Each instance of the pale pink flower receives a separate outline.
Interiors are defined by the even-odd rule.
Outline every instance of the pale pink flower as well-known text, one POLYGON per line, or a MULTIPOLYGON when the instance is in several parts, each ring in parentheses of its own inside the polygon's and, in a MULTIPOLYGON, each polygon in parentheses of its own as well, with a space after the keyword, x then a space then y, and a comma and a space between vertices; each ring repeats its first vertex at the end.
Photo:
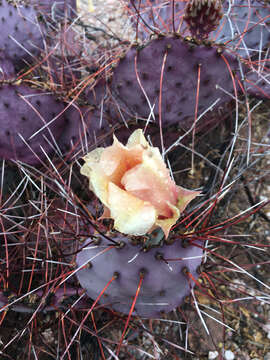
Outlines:
POLYGON ((113 218, 115 229, 126 234, 138 236, 143 235, 152 231, 157 227, 161 227, 167 237, 171 228, 176 222, 179 217, 190 201, 196 197, 200 192, 188 190, 176 185, 172 179, 158 148, 150 146, 146 140, 141 129, 138 129, 131 134, 125 147, 114 137, 113 145, 106 148, 98 148, 90 152, 84 157, 85 163, 81 169, 81 173, 89 178, 89 187, 104 205, 104 211, 103 218, 113 218))

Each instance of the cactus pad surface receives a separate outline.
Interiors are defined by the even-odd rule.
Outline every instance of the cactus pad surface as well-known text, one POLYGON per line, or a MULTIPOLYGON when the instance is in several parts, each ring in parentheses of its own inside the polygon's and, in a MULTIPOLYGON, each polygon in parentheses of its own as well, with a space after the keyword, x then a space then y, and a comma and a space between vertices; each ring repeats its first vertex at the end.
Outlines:
POLYGON ((143 273, 142 285, 138 296, 133 315, 138 315, 148 318, 160 317, 163 312, 168 312, 176 308, 189 295, 194 283, 188 273, 192 274, 193 278, 199 277, 196 270, 201 263, 203 252, 201 248, 194 245, 190 245, 185 248, 182 245, 180 240, 176 240, 173 244, 155 248, 155 246, 146 252, 141 251, 140 246, 131 244, 125 236, 119 235, 114 240, 122 241, 126 244, 122 249, 114 248, 104 252, 109 243, 105 238, 101 238, 99 245, 90 245, 78 253, 77 258, 77 266, 87 265, 90 261, 92 266, 78 270, 77 275, 81 286, 86 289, 87 293, 91 298, 96 299, 113 275, 116 274, 116 278, 110 285, 98 303, 123 313, 129 313, 140 280, 140 276, 143 273), (165 261, 170 258, 177 259, 174 261, 165 261))
POLYGON ((36 10, 31 6, 16 6, 11 4, 5 0, 3 0, 0 5, 0 31, 1 35, 0 42, 0 48, 3 53, 12 60, 14 64, 24 64, 23 61, 29 61, 39 54, 41 49, 43 49, 43 35, 44 27, 38 20, 36 10))
POLYGON ((62 134, 64 123, 64 116, 60 116, 47 127, 32 138, 30 137, 41 129, 45 124, 49 122, 62 112, 65 106, 51 95, 28 87, 23 85, 3 85, 0 88, 0 112, 1 116, 0 143, 0 157, 7 159, 17 159, 30 164, 35 164, 40 163, 38 159, 29 148, 29 147, 42 159, 46 158, 41 148, 47 153, 51 152, 53 142, 62 134), (25 142, 21 139, 20 135, 24 138, 25 142))
POLYGON ((237 72, 239 64, 235 58, 220 48, 195 44, 178 38, 161 38, 152 41, 142 49, 132 48, 120 62, 114 72, 111 83, 111 92, 118 103, 130 116, 148 119, 151 112, 149 107, 153 107, 153 115, 149 118, 159 124, 160 119, 163 126, 177 124, 181 127, 185 127, 186 120, 190 118, 194 119, 197 105, 197 117, 231 100, 234 93, 234 76, 237 72), (196 106, 197 90, 199 89, 198 103, 196 106))

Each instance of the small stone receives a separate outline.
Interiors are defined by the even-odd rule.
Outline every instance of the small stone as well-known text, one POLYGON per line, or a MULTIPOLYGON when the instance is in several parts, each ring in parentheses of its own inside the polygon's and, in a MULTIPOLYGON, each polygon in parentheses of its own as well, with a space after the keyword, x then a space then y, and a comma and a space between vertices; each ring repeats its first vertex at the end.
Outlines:
POLYGON ((218 351, 209 351, 208 355, 208 359, 211 360, 213 360, 217 358, 219 354, 218 351))
POLYGON ((225 360, 234 360, 235 356, 234 353, 230 350, 226 350, 224 356, 225 356, 225 360))

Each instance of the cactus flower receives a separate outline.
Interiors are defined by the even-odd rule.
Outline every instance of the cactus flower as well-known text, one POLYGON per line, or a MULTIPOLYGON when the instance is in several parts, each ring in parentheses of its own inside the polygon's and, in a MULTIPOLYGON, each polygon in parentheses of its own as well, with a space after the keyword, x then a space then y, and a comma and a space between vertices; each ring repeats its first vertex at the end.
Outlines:
POLYGON ((104 209, 103 218, 113 218, 115 229, 125 234, 138 236, 143 235, 152 231, 157 227, 161 227, 167 237, 171 228, 176 222, 182 212, 190 201, 197 196, 200 192, 188 190, 176 185, 171 177, 158 148, 150 146, 146 140, 141 129, 137 129, 132 133, 125 147, 114 135, 113 145, 105 148, 98 148, 90 152, 83 158, 85 162, 81 169, 81 173, 89 178, 89 187, 104 205, 104 209))

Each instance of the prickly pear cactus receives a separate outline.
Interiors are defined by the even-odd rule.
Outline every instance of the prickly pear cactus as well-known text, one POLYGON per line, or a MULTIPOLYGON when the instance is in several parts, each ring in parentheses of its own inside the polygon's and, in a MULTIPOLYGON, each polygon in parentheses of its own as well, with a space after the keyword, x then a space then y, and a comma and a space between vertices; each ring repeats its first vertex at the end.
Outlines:
POLYGON ((81 286, 86 289, 87 293, 91 298, 96 299, 113 276, 115 275, 115 279, 109 286, 104 295, 100 298, 99 303, 112 308, 117 311, 128 314, 130 310, 140 281, 140 277, 144 277, 135 306, 133 314, 149 318, 160 317, 163 312, 168 312, 176 308, 190 293, 195 280, 198 276, 197 268, 201 264, 203 253, 200 243, 187 246, 182 243, 180 239, 176 239, 172 244, 162 244, 162 238, 159 231, 148 237, 148 251, 144 251, 143 238, 129 238, 119 234, 106 234, 122 245, 118 247, 107 248, 112 244, 102 236, 98 236, 98 245, 91 243, 91 238, 85 241, 85 245, 90 243, 77 254, 77 264, 80 269, 77 274, 81 286))
POLYGON ((1 116, 0 141, 0 157, 7 159, 16 159, 31 164, 36 164, 40 163, 39 159, 45 159, 44 152, 48 154, 52 151, 55 141, 61 134, 64 128, 65 118, 62 114, 57 119, 57 116, 64 110, 64 105, 51 95, 23 85, 6 85, 0 86, 0 112, 1 116))
MULTIPOLYGON (((176 124, 184 128, 189 128, 190 122, 187 127, 187 119, 194 121, 197 105, 197 117, 221 106, 232 99, 234 95, 234 78, 237 74, 239 65, 237 59, 232 56, 221 48, 214 46, 197 45, 191 42, 175 37, 158 38, 152 41, 142 48, 133 47, 119 63, 114 72, 110 86, 112 94, 124 111, 132 117, 147 119, 157 122, 161 119, 162 126, 176 124)), ((117 116, 109 108, 112 116, 117 116)))
POLYGON ((16 6, 5 0, 3 0, 0 5, 0 31, 1 35, 0 44, 0 48, 3 53, 12 60, 15 65, 24 65, 26 61, 33 61, 33 57, 37 56, 43 48, 43 35, 44 27, 38 20, 36 10, 31 6, 16 6))
MULTIPOLYGON (((257 55, 258 51, 265 48, 269 45, 270 40, 268 28, 270 5, 266 2, 255 0, 236 0, 234 1, 226 0, 222 3, 224 16, 215 30, 215 25, 213 28, 209 27, 209 34, 208 39, 221 44, 226 42, 226 47, 235 53, 243 57, 249 57, 253 55, 257 55)), ((214 15, 205 11, 203 18, 204 24, 197 22, 198 26, 196 29, 196 23, 187 15, 188 9, 197 4, 197 9, 202 9, 205 3, 213 3, 204 0, 196 1, 181 1, 175 0, 174 5, 174 12, 172 8, 173 3, 163 0, 145 1, 131 0, 126 0, 132 15, 132 20, 135 26, 139 25, 139 36, 143 39, 145 39, 155 32, 160 33, 177 32, 184 36, 189 36, 193 33, 200 30, 205 24, 206 19, 205 15, 209 15, 208 21, 212 22, 212 15, 217 19, 218 12, 214 15), (192 32, 190 29, 191 24, 192 32)))

